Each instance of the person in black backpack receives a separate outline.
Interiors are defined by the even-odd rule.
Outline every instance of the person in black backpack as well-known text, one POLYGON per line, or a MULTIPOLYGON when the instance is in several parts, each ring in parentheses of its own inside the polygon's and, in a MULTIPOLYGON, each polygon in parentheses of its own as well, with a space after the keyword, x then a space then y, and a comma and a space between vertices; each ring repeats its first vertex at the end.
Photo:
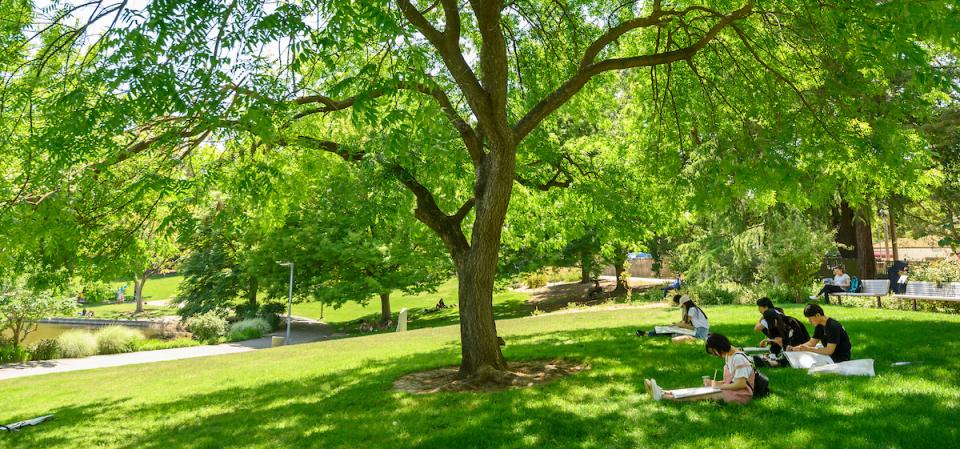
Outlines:
POLYGON ((757 301, 758 310, 762 317, 755 326, 754 330, 765 334, 766 338, 759 342, 759 346, 764 347, 770 346, 770 354, 766 356, 755 356, 754 360, 758 365, 775 367, 782 365, 782 350, 788 346, 799 346, 809 341, 809 335, 805 327, 796 319, 785 314, 781 308, 776 308, 769 298, 763 297, 757 301))
POLYGON ((681 398, 677 398, 669 391, 662 390, 653 379, 645 379, 645 385, 648 392, 656 400, 696 401, 701 400, 721 400, 725 402, 743 404, 747 403, 754 398, 764 397, 769 391, 768 379, 754 369, 749 357, 738 348, 733 346, 727 337, 721 334, 712 333, 706 338, 705 347, 707 353, 724 359, 723 381, 711 380, 705 376, 704 382, 705 386, 717 388, 719 392, 681 398))

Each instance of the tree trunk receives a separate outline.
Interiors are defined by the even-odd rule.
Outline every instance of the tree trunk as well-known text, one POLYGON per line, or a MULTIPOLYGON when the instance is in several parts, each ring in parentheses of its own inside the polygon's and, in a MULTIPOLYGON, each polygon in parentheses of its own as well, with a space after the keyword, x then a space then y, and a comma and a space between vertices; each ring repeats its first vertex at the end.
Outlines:
POLYGON ((618 248, 616 251, 614 267, 616 278, 616 287, 613 292, 613 296, 626 296, 629 290, 629 282, 628 284, 629 274, 626 269, 627 263, 627 251, 618 248))
POLYGON ((258 282, 256 277, 252 277, 249 281, 247 295, 247 300, 250 307, 252 311, 258 311, 258 301, 257 297, 258 293, 258 282))
POLYGON ((872 229, 870 225, 870 215, 869 208, 862 208, 855 220, 855 224, 857 245, 857 257, 860 279, 874 279, 876 276, 876 262, 873 245, 872 233, 872 229))
POLYGON ((586 251, 581 251, 581 279, 580 283, 588 284, 592 282, 592 277, 591 273, 592 269, 592 254, 586 251))
POLYGON ((490 370, 502 371, 507 369, 507 364, 501 352, 497 334, 492 301, 503 224, 511 196, 515 173, 515 145, 506 147, 492 148, 477 169, 478 174, 475 189, 475 215, 469 248, 453 248, 452 255, 457 267, 462 360, 458 374, 462 377, 485 376, 490 370))
POLYGON ((139 275, 135 275, 134 291, 135 299, 136 303, 135 314, 144 313, 143 300, 143 287, 150 274, 148 270, 139 275))
POLYGON ((504 370, 507 366, 501 352, 497 337, 492 305, 495 266, 481 265, 468 260, 458 272, 459 289, 458 293, 460 321, 462 358, 459 374, 463 377, 476 375, 484 369, 504 370))
POLYGON ((838 245, 839 252, 842 258, 847 259, 851 259, 858 258, 856 229, 854 224, 855 216, 854 212, 846 201, 842 201, 840 205, 839 210, 835 210, 834 218, 834 222, 837 229, 836 239, 835 240, 838 245))
POLYGON ((390 301, 390 293, 388 292, 380 294, 381 312, 381 320, 384 324, 390 321, 392 316, 390 301))

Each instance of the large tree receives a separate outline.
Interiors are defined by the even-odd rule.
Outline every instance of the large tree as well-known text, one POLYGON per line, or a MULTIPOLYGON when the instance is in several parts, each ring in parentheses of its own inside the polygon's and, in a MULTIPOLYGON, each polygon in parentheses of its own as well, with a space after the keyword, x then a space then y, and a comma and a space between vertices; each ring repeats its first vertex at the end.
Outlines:
MULTIPOLYGON (((77 48, 93 22, 109 29, 79 57, 58 61, 64 88, 52 94, 21 84, 15 99, 34 98, 47 112, 76 118, 74 122, 30 130, 27 149, 39 148, 52 155, 49 170, 96 178, 133 159, 155 161, 159 174, 184 162, 203 142, 242 135, 250 140, 249 154, 293 146, 334 153, 347 161, 375 160, 416 198, 415 216, 442 240, 458 273, 463 376, 507 367, 497 342, 492 296, 502 229, 517 175, 518 157, 536 160, 547 138, 539 126, 593 80, 615 81, 610 72, 647 67, 660 98, 675 100, 671 79, 684 72, 719 99, 732 80, 710 77, 722 73, 747 84, 746 91, 757 91, 744 64, 765 69, 766 83, 784 85, 800 105, 823 125, 819 105, 810 104, 803 89, 819 87, 817 74, 833 69, 814 57, 836 50, 839 38, 851 56, 838 63, 856 66, 861 58, 890 40, 905 40, 902 32, 862 36, 836 28, 880 30, 899 10, 872 2, 815 6, 793 2, 695 2, 665 5, 661 2, 551 1, 444 0, 431 4, 400 0, 380 4, 343 1, 269 4, 259 1, 183 1, 150 2, 144 10, 131 13, 126 3, 106 5, 100 2, 59 12, 54 23, 71 22, 82 13, 88 23, 45 28, 31 64, 8 72, 13 79, 40 72, 65 48, 77 48), (337 140, 354 131, 389 142, 387 149, 367 148, 361 140, 337 140), (427 146, 410 148, 404 134, 423 131, 437 133, 427 146), (440 118, 458 140, 446 139, 435 118, 440 118), (456 166, 457 182, 445 182, 444 169, 456 166), (732 72, 698 72, 703 67, 732 67, 732 72)), ((944 23, 954 14, 942 1, 913 7, 911 20, 944 23)), ((33 202, 49 192, 27 180, 33 202)), ((748 128, 763 121, 764 115, 743 117, 748 128)), ((761 112, 749 103, 733 109, 761 112)), ((223 159, 238 157, 235 151, 221 151, 223 159)))

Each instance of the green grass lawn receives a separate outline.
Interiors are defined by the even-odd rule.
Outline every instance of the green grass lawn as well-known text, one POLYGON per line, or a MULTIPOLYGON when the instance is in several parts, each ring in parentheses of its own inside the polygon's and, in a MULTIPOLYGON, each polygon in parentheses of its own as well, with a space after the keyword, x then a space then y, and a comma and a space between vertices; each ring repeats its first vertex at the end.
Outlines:
MULTIPOLYGON (((101 319, 143 319, 174 315, 178 314, 176 306, 170 303, 175 300, 178 287, 182 280, 182 276, 169 276, 148 280, 144 287, 144 301, 164 301, 168 303, 164 306, 145 304, 143 313, 133 314, 136 307, 134 299, 132 282, 125 283, 128 287, 126 291, 126 302, 121 304, 107 303, 87 306, 86 308, 95 312, 94 318, 101 319)), ((123 282, 111 283, 111 287, 114 291, 124 284, 123 282)))
MULTIPOLYGON (((453 307, 440 311, 425 314, 423 309, 432 309, 441 297, 448 306, 457 305, 457 280, 454 278, 441 285, 436 292, 411 295, 396 292, 391 295, 391 307, 395 318, 402 308, 409 308, 409 328, 413 329, 454 324, 458 322, 458 309, 453 307)), ((365 306, 355 302, 344 303, 339 309, 324 305, 322 320, 335 325, 343 331, 352 332, 356 326, 349 324, 360 319, 380 319, 380 299, 372 298, 365 306)), ((534 307, 526 305, 528 295, 507 290, 495 293, 494 298, 495 313, 502 318, 529 316, 534 307)), ((293 315, 321 319, 321 305, 317 302, 293 304, 293 315)))
MULTIPOLYGON (((0 447, 47 448, 103 447, 118 448, 383 448, 406 447, 430 448, 535 447, 606 448, 668 447, 687 448, 877 448, 955 447, 960 438, 956 420, 960 413, 960 316, 839 307, 827 307, 828 314, 842 321, 854 340, 854 357, 876 359, 876 378, 812 377, 797 369, 765 370, 771 381, 772 396, 743 407, 713 403, 656 403, 643 392, 643 378, 654 377, 666 388, 694 386, 723 363, 707 355, 700 344, 673 345, 665 339, 640 339, 633 335, 636 328, 677 320, 677 309, 636 308, 547 315, 498 321, 498 330, 509 344, 503 349, 508 360, 559 358, 586 361, 593 369, 540 387, 491 393, 447 393, 419 396, 390 390, 394 380, 405 373, 457 364, 459 357, 458 328, 449 326, 329 341, 233 355, 40 376, 0 382, 0 422, 6 423, 55 412, 54 421, 14 434, 0 434, 0 447), (891 362, 905 360, 923 363, 893 368, 891 362)), ((751 330, 758 315, 751 306, 705 307, 715 331, 728 334, 736 343, 754 345, 760 337, 751 330)))
MULTIPOLYGON (((145 301, 171 300, 176 298, 177 290, 184 277, 178 275, 176 276, 168 276, 148 279, 145 285, 143 295, 145 301)), ((127 289, 125 293, 128 301, 132 299, 134 290, 133 281, 127 282, 117 282, 110 284, 114 292, 122 285, 127 285, 127 289)))

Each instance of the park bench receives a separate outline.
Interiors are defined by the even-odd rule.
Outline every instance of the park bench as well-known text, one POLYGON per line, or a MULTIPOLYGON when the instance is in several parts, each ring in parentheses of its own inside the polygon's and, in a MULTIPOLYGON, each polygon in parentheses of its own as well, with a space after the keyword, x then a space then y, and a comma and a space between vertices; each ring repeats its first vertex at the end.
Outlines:
POLYGON ((902 294, 895 294, 894 297, 900 299, 911 299, 913 302, 913 309, 917 311, 917 300, 957 301, 960 301, 960 282, 949 282, 938 284, 934 282, 914 281, 909 281, 906 286, 906 291, 902 294))
POLYGON ((836 297, 839 305, 841 302, 841 297, 845 296, 858 297, 877 297, 877 306, 882 308, 881 297, 888 295, 890 288, 890 279, 884 279, 882 280, 861 280, 862 286, 862 292, 858 293, 848 292, 834 293, 830 293, 830 297, 836 297))

